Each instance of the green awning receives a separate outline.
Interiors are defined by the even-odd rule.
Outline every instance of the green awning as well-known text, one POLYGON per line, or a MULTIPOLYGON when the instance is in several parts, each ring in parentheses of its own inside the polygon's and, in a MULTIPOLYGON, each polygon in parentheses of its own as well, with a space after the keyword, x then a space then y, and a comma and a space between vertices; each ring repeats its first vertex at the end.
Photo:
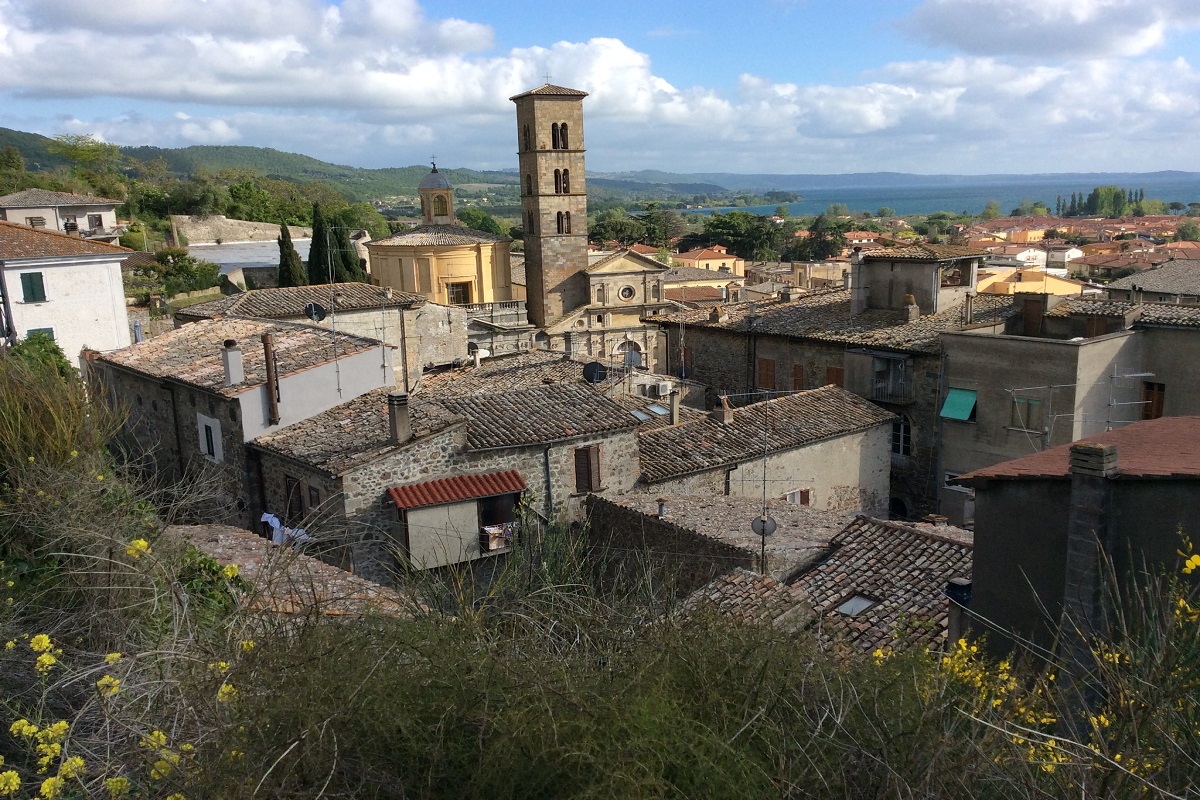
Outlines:
POLYGON ((954 388, 950 388, 939 415, 944 418, 967 421, 973 418, 977 392, 973 390, 954 388))

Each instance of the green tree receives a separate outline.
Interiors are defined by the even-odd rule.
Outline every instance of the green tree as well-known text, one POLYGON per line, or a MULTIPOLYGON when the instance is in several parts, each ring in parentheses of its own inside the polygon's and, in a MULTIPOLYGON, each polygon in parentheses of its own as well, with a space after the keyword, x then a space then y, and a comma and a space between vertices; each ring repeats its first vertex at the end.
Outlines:
POLYGON ((87 170, 99 173, 108 173, 115 172, 122 162, 119 146, 104 142, 90 135, 58 134, 47 146, 48 152, 68 160, 76 170, 87 170))
POLYGON ((838 216, 845 216, 850 213, 847 204, 840 202, 829 204, 824 213, 827 216, 835 217, 838 216))
POLYGON ((615 241, 622 246, 627 246, 642 240, 646 233, 644 224, 639 220, 630 216, 624 209, 617 207, 600 212, 589 226, 589 240, 599 243, 609 241, 615 241))
POLYGON ((40 332, 29 335, 11 348, 10 355, 27 363, 34 368, 49 369, 65 380, 75 377, 79 374, 68 360, 63 351, 50 334, 40 332))
POLYGON ((985 220, 989 220, 996 219, 1000 214, 999 200, 988 200, 980 217, 985 220))
POLYGON ((349 205, 341 211, 340 216, 346 226, 356 230, 361 229, 366 229, 373 239, 385 238, 391 233, 386 220, 371 203, 363 202, 358 202, 349 205))
POLYGON ((1171 201, 1168 206, 1172 214, 1176 214, 1177 215, 1182 214, 1186 207, 1185 204, 1179 201, 1171 201))
POLYGON ((309 285, 326 284, 330 282, 330 234, 323 210, 320 204, 314 204, 312 211, 312 237, 307 264, 308 280, 309 285))
POLYGON ((335 281, 340 283, 351 282, 365 282, 365 276, 357 250, 350 237, 350 228, 344 225, 331 226, 335 276, 335 281))
POLYGON ((19 149, 14 146, 8 146, 0 150, 0 171, 24 172, 26 168, 24 159, 19 149))
POLYGON ((250 180, 228 186, 229 202, 225 211, 226 215, 233 219, 262 222, 278 219, 275 199, 270 192, 250 180))
POLYGON ((893 208, 885 206, 878 208, 876 216, 883 218, 889 218, 895 216, 895 212, 893 208))
POLYGON ((1193 221, 1188 221, 1178 227, 1175 236, 1175 241, 1200 241, 1200 225, 1193 221))
POLYGON ((778 260, 786 235, 783 228, 767 218, 760 215, 742 211, 732 211, 725 214, 714 214, 705 221, 704 235, 710 240, 726 246, 731 253, 748 260, 778 260))
POLYGON ((484 210, 474 206, 461 207, 455 215, 466 227, 498 236, 506 236, 503 226, 493 217, 484 210))
POLYGON ((155 255, 156 273, 168 296, 211 288, 219 284, 220 265, 193 257, 185 248, 171 247, 158 251, 155 255))
POLYGON ((308 285, 308 276, 303 263, 293 244, 288 226, 281 223, 280 234, 277 240, 280 251, 280 258, 278 274, 278 284, 280 287, 308 285))

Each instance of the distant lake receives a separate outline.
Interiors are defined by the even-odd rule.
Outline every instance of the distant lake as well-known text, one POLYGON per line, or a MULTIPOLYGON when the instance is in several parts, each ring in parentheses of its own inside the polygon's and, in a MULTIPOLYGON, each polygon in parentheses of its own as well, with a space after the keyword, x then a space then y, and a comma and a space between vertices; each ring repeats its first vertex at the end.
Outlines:
MULTIPOLYGON (((196 257, 220 265, 222 275, 236 268, 270 266, 279 266, 279 247, 277 242, 273 240, 222 244, 191 244, 188 250, 196 257)), ((307 260, 311 239, 293 239, 293 243, 302 260, 307 260)))
MULTIPOLYGON (((1057 197, 1061 196, 1068 202, 1072 191, 1086 195, 1098 184, 1067 184, 1050 176, 1042 182, 1031 176, 1028 183, 991 183, 926 186, 828 188, 796 189, 804 198, 801 202, 787 204, 791 216, 807 216, 821 213, 832 203, 845 203, 851 211, 868 211, 873 214, 881 207, 891 207, 897 215, 928 214, 944 211, 979 215, 990 200, 998 200, 1002 215, 1007 215, 1025 199, 1044 202, 1053 212, 1057 197)), ((1200 200, 1200 178, 1146 176, 1126 189, 1144 190, 1146 198, 1187 203, 1200 200)), ((715 211, 741 210, 762 215, 773 214, 779 203, 760 206, 710 208, 683 211, 689 213, 711 214, 715 211)))

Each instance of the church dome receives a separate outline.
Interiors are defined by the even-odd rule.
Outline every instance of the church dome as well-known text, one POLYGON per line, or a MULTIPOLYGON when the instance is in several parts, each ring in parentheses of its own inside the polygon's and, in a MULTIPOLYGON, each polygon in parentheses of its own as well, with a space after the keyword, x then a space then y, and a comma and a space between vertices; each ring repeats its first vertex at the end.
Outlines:
POLYGON ((431 172, 421 181, 419 188, 423 190, 432 189, 451 189, 452 187, 447 178, 437 170, 436 165, 434 165, 431 172))

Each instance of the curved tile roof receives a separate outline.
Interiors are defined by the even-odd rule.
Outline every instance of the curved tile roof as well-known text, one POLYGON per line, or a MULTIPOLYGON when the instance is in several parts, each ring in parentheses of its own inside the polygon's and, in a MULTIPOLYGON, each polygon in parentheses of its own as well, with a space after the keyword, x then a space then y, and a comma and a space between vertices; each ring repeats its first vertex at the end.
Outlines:
POLYGON ((372 241, 366 245, 369 250, 378 246, 434 246, 491 243, 512 241, 509 238, 456 225, 431 225, 419 226, 382 239, 372 241))
POLYGON ((202 319, 225 315, 275 319, 305 316, 304 307, 312 301, 328 310, 335 302, 337 311, 365 310, 387 308, 410 308, 427 302, 423 296, 392 290, 390 294, 386 288, 362 283, 340 283, 304 286, 256 289, 198 304, 181 309, 176 315, 179 319, 202 319))

